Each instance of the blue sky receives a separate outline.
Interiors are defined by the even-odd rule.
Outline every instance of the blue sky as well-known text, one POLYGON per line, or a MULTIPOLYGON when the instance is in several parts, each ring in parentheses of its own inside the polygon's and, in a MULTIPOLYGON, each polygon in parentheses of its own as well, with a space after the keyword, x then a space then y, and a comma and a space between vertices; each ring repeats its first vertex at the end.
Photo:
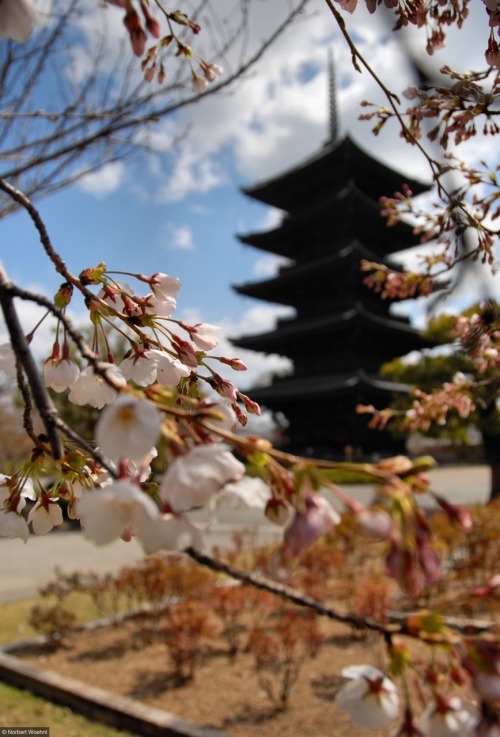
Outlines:
MULTIPOLYGON (((375 140, 367 123, 357 122, 360 99, 383 100, 368 78, 353 71, 349 55, 323 0, 312 0, 306 17, 290 28, 255 69, 229 92, 207 99, 156 126, 153 135, 155 143, 166 146, 187 125, 190 133, 170 153, 157 156, 138 154, 124 162, 109 165, 70 188, 37 203, 53 243, 74 273, 104 260, 110 268, 149 274, 162 270, 182 280, 176 317, 222 325, 224 337, 268 329, 284 310, 236 295, 230 286, 274 273, 276 261, 239 243, 235 234, 268 228, 277 223, 280 214, 241 195, 240 187, 273 176, 318 150, 328 137, 327 49, 333 48, 337 70, 338 106, 342 132, 347 131, 376 156, 416 177, 428 178, 425 162, 400 141, 392 128, 375 140)), ((12 281, 50 295, 60 283, 43 254, 27 216, 22 211, 0 222, 0 257, 12 281)), ((363 9, 346 19, 364 53, 391 88, 399 93, 414 79, 399 42, 378 17, 370 17, 363 9)), ((436 65, 468 63, 481 68, 488 23, 481 3, 474 3, 466 43, 452 41, 446 51, 437 54, 436 65)), ((268 23, 276 22, 287 5, 285 0, 255 3, 252 29, 256 40, 268 23)), ((238 375, 242 388, 268 370, 285 365, 277 356, 266 361, 257 354, 243 354, 223 343, 225 355, 241 355, 251 367, 246 382, 238 375)), ((23 319, 28 330, 38 310, 23 304, 23 319)), ((483 143, 477 141, 469 147, 474 157, 486 155, 483 143)), ((112 23, 112 37, 123 33, 119 11, 112 23)), ((73 306, 77 317, 82 308, 73 306)), ((230 0, 218 0, 228 7, 230 0)))

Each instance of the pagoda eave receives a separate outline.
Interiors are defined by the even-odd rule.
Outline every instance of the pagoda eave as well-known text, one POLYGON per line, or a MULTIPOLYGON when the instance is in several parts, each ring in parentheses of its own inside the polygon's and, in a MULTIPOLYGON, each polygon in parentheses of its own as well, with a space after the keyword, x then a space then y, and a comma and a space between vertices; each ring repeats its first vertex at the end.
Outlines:
MULTIPOLYGON (((361 260, 380 261, 380 256, 375 254, 354 241, 341 250, 311 263, 302 263, 281 268, 277 274, 267 279, 254 282, 248 282, 238 285, 232 285, 232 289, 241 295, 276 303, 290 305, 294 305, 295 301, 291 295, 294 287, 299 287, 308 280, 319 280, 323 282, 329 279, 331 284, 341 281, 345 285, 346 279, 350 281, 356 281, 357 291, 365 291, 368 298, 371 294, 359 279, 361 260)), ((389 259, 383 259, 384 265, 396 271, 401 271, 400 265, 389 259)))
MULTIPOLYGON (((355 308, 342 313, 315 318, 301 319, 294 319, 279 322, 277 328, 272 331, 248 336, 243 336, 238 339, 231 339, 232 343, 241 348, 260 351, 268 353, 282 353, 282 346, 289 345, 291 341, 298 341, 317 342, 323 339, 330 339, 333 333, 352 333, 356 326, 372 333, 392 333, 402 349, 408 343, 414 343, 408 350, 433 346, 434 343, 424 338, 412 327, 403 321, 374 314, 358 304, 355 308)), ((286 351, 283 355, 290 355, 286 351)))
POLYGON ((305 241, 317 241, 319 237, 325 244, 332 240, 357 238, 360 243, 369 241, 373 250, 380 254, 386 255, 396 251, 414 247, 420 243, 420 236, 415 234, 413 226, 402 220, 389 228, 385 219, 381 216, 382 209, 378 203, 369 198, 351 180, 344 188, 305 211, 299 211, 284 217, 280 225, 268 231, 243 234, 237 236, 241 242, 258 249, 295 259, 305 241))
POLYGON ((381 379, 376 375, 360 370, 353 374, 334 375, 330 374, 304 378, 296 378, 292 377, 280 378, 270 385, 249 390, 251 395, 252 399, 264 405, 270 401, 295 403, 309 400, 313 398, 324 398, 356 394, 365 391, 373 395, 407 394, 413 387, 408 384, 388 381, 381 379))
POLYGON ((430 184, 409 177, 390 168, 364 151, 364 150, 348 136, 341 140, 329 143, 315 155, 281 174, 254 186, 242 188, 244 194, 264 203, 289 212, 305 203, 313 182, 315 192, 333 190, 340 180, 345 183, 355 172, 357 180, 363 183, 363 189, 371 197, 377 200, 382 195, 391 196, 402 188, 403 183, 409 186, 414 195, 420 194, 430 189, 430 184))

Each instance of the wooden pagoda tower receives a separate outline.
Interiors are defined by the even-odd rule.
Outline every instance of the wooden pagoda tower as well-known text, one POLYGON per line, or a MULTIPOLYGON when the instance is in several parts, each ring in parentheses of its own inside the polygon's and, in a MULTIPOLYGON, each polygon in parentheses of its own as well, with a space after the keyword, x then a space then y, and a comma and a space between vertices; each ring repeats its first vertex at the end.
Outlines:
POLYGON ((353 449, 355 458, 391 455, 404 449, 403 441, 396 440, 388 433, 368 428, 368 416, 355 413, 357 404, 372 404, 379 408, 387 406, 395 393, 407 392, 409 387, 382 380, 377 373, 383 363, 426 345, 407 318, 391 314, 389 301, 383 300, 364 285, 360 264, 362 259, 386 263, 397 268, 390 255, 419 244, 410 226, 402 222, 389 229, 380 214, 379 198, 401 189, 404 181, 416 195, 426 190, 428 186, 393 170, 371 156, 348 136, 338 138, 334 96, 331 92, 330 139, 320 151, 296 167, 243 191, 249 197, 282 210, 285 214, 279 227, 268 231, 237 236, 240 241, 265 252, 286 257, 292 262, 271 279, 234 286, 237 293, 257 299, 293 307, 296 313, 292 318, 280 319, 272 331, 232 339, 233 344, 242 348, 289 357, 294 365, 292 375, 274 377, 270 384, 250 390, 252 398, 274 413, 282 413, 289 422, 284 446, 292 452, 344 459, 348 449, 353 449))

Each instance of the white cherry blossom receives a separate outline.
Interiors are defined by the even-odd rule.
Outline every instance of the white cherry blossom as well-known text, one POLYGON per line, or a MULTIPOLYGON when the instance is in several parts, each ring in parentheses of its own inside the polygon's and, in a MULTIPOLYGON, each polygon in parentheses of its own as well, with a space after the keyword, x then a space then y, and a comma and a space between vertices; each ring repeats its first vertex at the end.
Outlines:
POLYGON ((122 361, 119 368, 125 378, 132 381, 137 385, 143 387, 149 386, 156 381, 157 373, 157 366, 158 360, 154 352, 150 350, 147 350, 138 355, 133 354, 122 361))
POLYGON ((420 718, 418 726, 424 737, 474 737, 480 718, 478 713, 474 709, 463 703, 459 697, 453 697, 445 701, 443 699, 438 703, 433 703, 427 706, 420 718))
POLYGON ((233 507, 237 508, 241 506, 253 509, 258 509, 264 511, 268 502, 272 495, 270 489, 262 479, 245 476, 239 480, 226 484, 223 489, 220 495, 220 500, 222 504, 228 504, 233 507))
MULTIPOLYGON (((113 401, 117 395, 117 391, 106 382, 101 376, 96 374, 92 366, 89 366, 82 371, 77 381, 69 393, 68 398, 73 404, 82 405, 88 404, 99 409, 113 401)), ((109 363, 103 363, 103 367, 107 369, 115 381, 118 385, 125 386, 126 381, 119 369, 116 365, 109 363)))
POLYGON ((80 375, 80 369, 74 362, 68 359, 55 360, 49 359, 44 363, 44 380, 47 387, 52 389, 58 393, 60 393, 74 386, 80 375))
MULTIPOLYGON (((114 284, 109 284, 99 290, 96 296, 99 299, 109 306, 121 313, 126 312, 126 306, 122 295, 127 295, 132 297, 134 295, 134 291, 131 286, 126 283, 121 282, 117 282, 114 284)), ((109 317, 114 320, 114 315, 109 317)))
POLYGON ((28 516, 27 523, 32 525, 33 532, 38 535, 44 535, 51 531, 53 527, 61 525, 64 521, 61 509, 56 498, 50 498, 45 495, 38 500, 31 510, 28 516))
POLYGON ((0 474, 0 537, 5 537, 14 539, 19 538, 26 542, 29 537, 29 530, 28 525, 21 513, 26 504, 26 498, 31 498, 35 496, 34 490, 30 482, 26 483, 17 500, 17 504, 14 510, 11 505, 6 505, 7 501, 10 500, 12 489, 9 484, 10 477, 0 474))
POLYGON ((162 297, 155 296, 154 294, 145 296, 143 306, 145 314, 160 317, 168 317, 175 311, 177 306, 176 299, 170 296, 162 297))
POLYGON ((389 726, 399 714, 399 700, 395 684, 375 667, 367 665, 358 665, 345 667, 341 672, 343 677, 350 679, 338 692, 335 700, 338 708, 349 713, 353 724, 363 729, 383 729, 389 726))
POLYGON ((136 486, 126 481, 116 481, 105 487, 87 492, 76 503, 75 510, 80 519, 84 535, 98 545, 105 545, 122 536, 130 529, 141 539, 141 533, 147 532, 149 522, 159 519, 159 511, 154 501, 136 486))
POLYGON ((157 441, 161 426, 161 414, 153 405, 146 401, 127 395, 121 395, 101 413, 95 429, 95 440, 103 454, 110 459, 117 462, 124 457, 133 461, 142 461, 157 441))
POLYGON ((145 527, 147 534, 143 534, 140 541, 146 555, 150 555, 161 550, 184 550, 192 545, 198 549, 204 548, 200 532, 187 519, 180 515, 165 514, 145 527))
POLYGON ((150 352, 157 363, 157 370, 156 381, 160 384, 164 385, 177 386, 181 379, 190 375, 190 369, 180 361, 165 351, 153 349, 150 352))
POLYGON ((209 417, 210 423, 229 430, 234 429, 237 425, 237 421, 236 414, 230 405, 223 403, 218 403, 210 406, 220 417, 209 417))
POLYGON ((0 509, 0 537, 5 537, 13 539, 20 538, 26 543, 29 537, 29 530, 27 522, 19 512, 12 511, 4 509, 0 509))
POLYGON ((209 351, 216 347, 219 343, 219 339, 213 334, 221 329, 220 327, 214 325, 202 323, 194 326, 189 330, 190 336, 191 338, 198 348, 204 351, 209 351))
POLYGON ((163 503, 168 505, 173 512, 182 512, 205 504, 228 483, 239 479, 244 475, 245 469, 244 465, 235 458, 226 444, 220 443, 215 443, 208 445, 200 445, 193 448, 185 455, 174 460, 164 475, 160 489, 160 498, 163 503))
POLYGON ((190 545, 200 545, 199 533, 186 519, 169 514, 161 516, 156 503, 136 486, 126 481, 117 481, 102 489, 88 492, 76 502, 75 508, 81 522, 84 535, 98 545, 106 545, 116 539, 128 537, 130 533, 137 537, 147 555, 161 550, 175 550, 184 549, 190 545))
POLYGON ((25 42, 29 37, 32 31, 33 24, 39 24, 41 21, 40 15, 31 0, 0 0, 0 38, 9 38, 18 42, 25 42))
POLYGON ((181 283, 179 279, 157 271, 150 280, 150 286, 155 296, 160 299, 165 299, 171 297, 175 297, 179 291, 181 286, 181 283))

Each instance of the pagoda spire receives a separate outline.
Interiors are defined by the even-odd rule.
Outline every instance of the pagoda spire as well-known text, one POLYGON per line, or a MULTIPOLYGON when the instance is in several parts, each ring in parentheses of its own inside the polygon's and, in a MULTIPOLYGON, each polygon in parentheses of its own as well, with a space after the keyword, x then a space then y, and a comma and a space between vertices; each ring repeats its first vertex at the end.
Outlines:
POLYGON ((329 108, 330 138, 329 142, 335 142, 338 137, 338 119, 336 93, 336 85, 333 50, 329 49, 328 52, 328 78, 329 100, 329 108))

